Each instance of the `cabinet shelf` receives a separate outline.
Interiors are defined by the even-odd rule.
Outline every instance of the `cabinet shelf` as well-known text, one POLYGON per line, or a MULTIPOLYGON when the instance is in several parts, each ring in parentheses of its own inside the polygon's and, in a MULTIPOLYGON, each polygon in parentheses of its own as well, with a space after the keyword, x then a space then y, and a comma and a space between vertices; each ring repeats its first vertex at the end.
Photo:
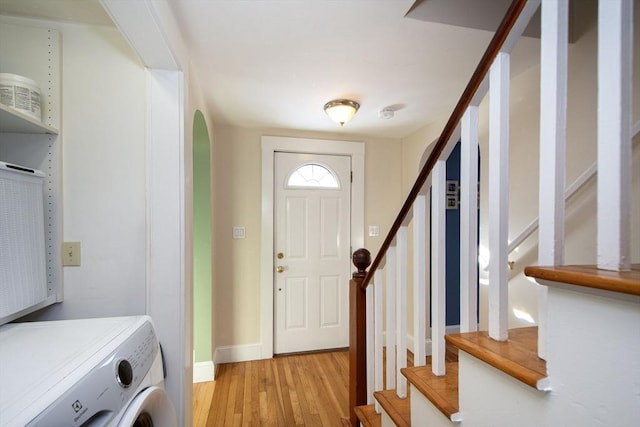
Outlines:
MULTIPOLYGON (((46 275, 46 297, 39 303, 23 310, 10 314, 11 318, 15 319, 63 300, 63 274, 60 248, 62 239, 62 142, 60 137, 61 117, 61 42, 59 30, 42 26, 31 26, 21 18, 3 17, 0 21, 0 61, 6 70, 27 76, 37 82, 41 82, 41 106, 46 118, 44 122, 22 110, 0 104, 0 157, 3 161, 43 171, 46 175, 42 190, 45 203, 44 216, 46 275)), ((5 297, 6 283, 0 283, 0 294, 5 297)), ((40 289, 37 295, 43 296, 40 289)))
POLYGON ((51 134, 55 135, 59 134, 58 130, 27 115, 4 105, 0 103, 0 132, 5 133, 18 133, 41 134, 51 134))

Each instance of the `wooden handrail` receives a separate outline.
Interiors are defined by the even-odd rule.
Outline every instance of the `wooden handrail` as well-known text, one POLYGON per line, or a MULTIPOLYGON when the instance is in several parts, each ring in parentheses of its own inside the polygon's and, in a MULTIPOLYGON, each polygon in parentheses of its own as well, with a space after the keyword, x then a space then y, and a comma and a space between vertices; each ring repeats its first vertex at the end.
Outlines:
POLYGON ((394 238, 411 209, 415 201, 436 163, 439 159, 462 117, 488 73, 495 58, 500 51, 508 36, 518 19, 528 0, 514 0, 510 6, 480 61, 470 80, 444 128, 424 166, 420 172, 391 228, 369 270, 360 285, 364 290, 368 286, 376 270, 381 263, 394 238))

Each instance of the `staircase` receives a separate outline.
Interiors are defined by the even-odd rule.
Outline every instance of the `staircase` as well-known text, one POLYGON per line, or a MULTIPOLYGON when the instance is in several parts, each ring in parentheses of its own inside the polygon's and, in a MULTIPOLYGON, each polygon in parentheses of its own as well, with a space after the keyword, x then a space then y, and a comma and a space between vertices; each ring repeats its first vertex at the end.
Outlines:
POLYGON ((376 413, 374 404, 356 407, 358 418, 363 426, 421 426, 488 425, 494 426, 593 425, 600 421, 592 414, 597 411, 603 425, 635 426, 639 419, 637 385, 640 378, 640 331, 637 326, 640 319, 640 265, 634 265, 630 272, 612 273, 585 266, 554 268, 529 267, 527 273, 538 279, 551 289, 548 301, 555 315, 549 317, 549 330, 555 332, 550 338, 548 363, 537 357, 537 327, 510 329, 508 342, 493 341, 485 332, 478 332, 446 335, 446 341, 459 350, 459 362, 447 362, 447 375, 439 377, 432 374, 430 365, 403 369, 403 374, 411 385, 410 398, 399 400, 393 390, 375 394, 383 409, 382 415, 376 413), (551 381, 547 374, 547 365, 557 373, 551 381), (603 363, 603 359, 611 361, 613 355, 616 364, 603 363))
POLYGON ((568 72, 567 67, 568 0, 514 0, 443 130, 374 260, 365 248, 354 252, 353 261, 357 269, 350 283, 350 424, 368 426, 640 426, 640 264, 631 264, 631 198, 639 192, 631 186, 632 139, 640 132, 639 124, 631 125, 631 55, 633 43, 633 0, 600 0, 598 8, 598 100, 598 147, 597 266, 564 266, 565 182, 565 158, 568 72), (538 263, 554 267, 527 267, 524 272, 538 283, 538 326, 508 329, 509 251, 508 193, 510 53, 526 26, 541 7, 540 156, 538 263), (446 334, 444 222, 447 198, 445 161, 458 140, 462 143, 460 194, 461 227, 460 258, 460 333, 446 334), (488 331, 478 331, 478 185, 479 104, 489 95, 489 205, 488 331), (414 366, 407 367, 407 355, 413 355, 414 366), (457 357, 446 356, 452 348, 457 357))
POLYGON ((403 369, 403 373, 411 384, 410 405, 396 406, 403 411, 396 414, 383 406, 385 413, 379 418, 370 417, 363 425, 376 426, 408 425, 449 426, 460 421, 461 425, 500 426, 614 425, 625 426, 636 425, 640 419, 637 388, 640 380, 640 330, 637 326, 640 319, 640 265, 635 265, 631 271, 619 273, 605 272, 594 267, 528 268, 526 272, 549 287, 549 313, 548 362, 537 357, 537 327, 510 330, 508 342, 493 341, 485 332, 464 333, 445 336, 447 341, 459 349, 459 364, 451 363, 444 377, 433 376, 429 366, 403 369))

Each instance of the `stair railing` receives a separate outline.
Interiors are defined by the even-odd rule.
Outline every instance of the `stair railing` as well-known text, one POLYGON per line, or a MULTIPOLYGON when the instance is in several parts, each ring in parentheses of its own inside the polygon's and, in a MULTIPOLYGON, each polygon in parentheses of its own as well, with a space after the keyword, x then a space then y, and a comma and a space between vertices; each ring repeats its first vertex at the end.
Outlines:
MULTIPOLYGON (((373 390, 395 389, 399 398, 407 396, 406 380, 400 372, 407 362, 407 287, 409 224, 413 231, 413 336, 414 365, 424 365, 426 359, 427 319, 431 318, 431 353, 433 374, 445 375, 445 249, 444 222, 447 200, 445 162, 461 134, 461 172, 460 195, 461 225, 461 332, 475 331, 477 327, 477 185, 478 109, 481 101, 489 92, 489 248, 491 255, 489 274, 489 335, 496 340, 507 340, 508 238, 508 208, 509 58, 511 50, 540 5, 541 0, 514 0, 489 45, 410 191, 373 262, 367 250, 354 252, 354 263, 358 269, 350 283, 351 308, 350 353, 350 400, 352 425, 357 425, 356 406, 373 402, 373 390), (425 307, 427 278, 425 264, 431 261, 431 307, 425 307), (428 214, 431 220, 430 234, 431 250, 426 252, 428 214), (383 350, 386 346, 386 375, 383 379, 383 350), (431 212, 426 209, 429 194, 431 198, 431 212)), ((631 90, 632 4, 631 0, 609 0, 599 2, 599 26, 598 161, 600 165, 597 194, 608 193, 607 197, 598 197, 598 263, 600 268, 629 269, 631 121, 629 94, 631 90), (602 215, 609 207, 613 215, 602 215)), ((564 264, 564 177, 566 118, 568 0, 542 0, 540 166, 540 202, 539 263, 564 264)), ((545 298, 539 297, 540 356, 545 354, 545 298)))
MULTIPOLYGON (((445 375, 445 294, 444 215, 446 208, 445 162, 457 141, 456 131, 462 131, 462 170, 465 175, 461 177, 461 215, 467 240, 461 243, 465 287, 464 296, 461 289, 461 330, 476 330, 477 272, 477 182, 477 157, 478 135, 478 108, 487 91, 491 91, 491 128, 491 156, 501 163, 490 167, 500 173, 489 179, 495 183, 498 200, 492 201, 499 209, 495 216, 502 222, 495 228, 499 231, 492 240, 500 239, 506 232, 507 195, 498 186, 509 180, 503 175, 507 171, 509 54, 539 5, 541 0, 514 0, 497 30, 419 174, 368 272, 370 257, 366 251, 354 252, 354 263, 358 269, 351 281, 350 394, 351 424, 358 425, 354 407, 373 401, 371 390, 396 389, 399 397, 406 397, 406 380, 400 373, 407 361, 407 258, 408 224, 413 221, 414 289, 414 365, 424 364, 426 359, 426 293, 426 243, 427 195, 431 192, 431 243, 431 347, 433 372, 437 375, 445 375), (386 382, 382 379, 383 328, 381 315, 383 298, 386 302, 386 382), (382 297, 383 285, 383 265, 385 269, 386 298, 382 297), (367 313, 377 312, 375 319, 367 313), (365 371, 364 362, 370 367, 365 371)), ((506 339, 506 326, 506 272, 501 277, 497 293, 500 297, 498 311, 504 314, 492 321, 490 327, 496 339, 506 339)), ((506 238, 499 251, 506 255, 506 238)))

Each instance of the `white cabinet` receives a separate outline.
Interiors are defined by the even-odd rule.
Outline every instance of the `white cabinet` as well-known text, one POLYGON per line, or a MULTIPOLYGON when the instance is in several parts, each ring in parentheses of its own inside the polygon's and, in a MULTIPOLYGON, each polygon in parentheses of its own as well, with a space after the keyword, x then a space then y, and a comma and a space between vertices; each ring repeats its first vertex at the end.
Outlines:
MULTIPOLYGON (((41 93, 43 122, 0 104, 0 160, 34 169, 40 170, 45 173, 43 193, 46 264, 47 298, 35 305, 12 316, 16 318, 40 308, 62 300, 62 271, 60 255, 62 236, 62 197, 61 138, 57 129, 60 127, 61 106, 60 97, 61 90, 60 37, 58 30, 35 25, 26 25, 19 20, 0 16, 0 72, 11 73, 26 76, 39 83, 41 93)), ((6 321, 11 319, 0 319, 6 321)))

